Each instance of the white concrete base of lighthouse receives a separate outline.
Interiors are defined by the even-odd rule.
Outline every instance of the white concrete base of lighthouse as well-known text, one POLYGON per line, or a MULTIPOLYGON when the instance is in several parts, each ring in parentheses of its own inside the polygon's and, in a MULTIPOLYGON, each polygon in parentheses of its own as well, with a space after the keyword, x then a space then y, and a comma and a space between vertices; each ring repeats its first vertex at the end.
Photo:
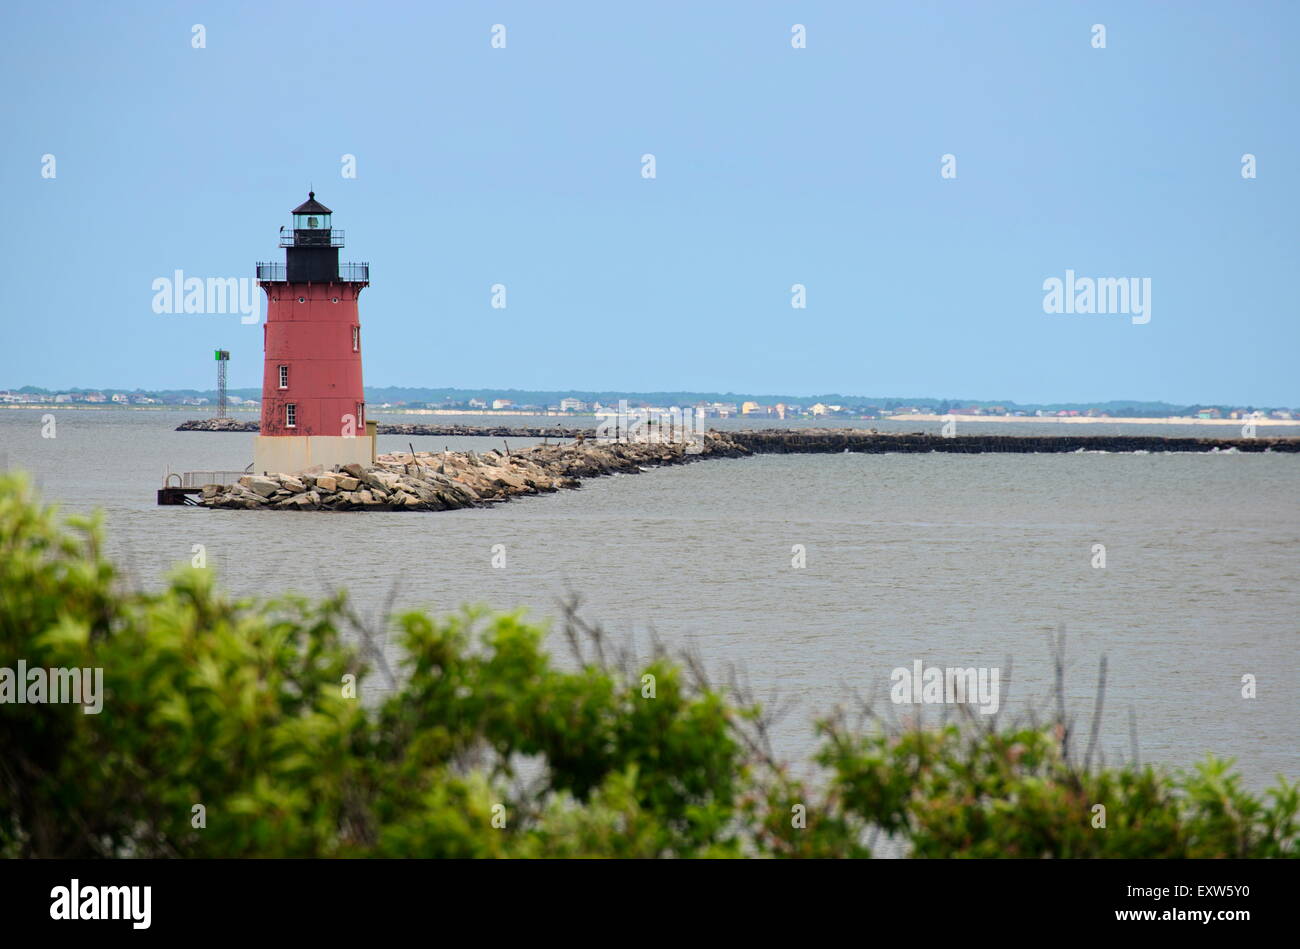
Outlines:
POLYGON ((253 470, 258 473, 298 473, 317 466, 329 469, 336 465, 356 464, 370 464, 374 459, 375 443, 373 436, 361 435, 352 437, 334 436, 268 436, 256 435, 255 440, 253 470))

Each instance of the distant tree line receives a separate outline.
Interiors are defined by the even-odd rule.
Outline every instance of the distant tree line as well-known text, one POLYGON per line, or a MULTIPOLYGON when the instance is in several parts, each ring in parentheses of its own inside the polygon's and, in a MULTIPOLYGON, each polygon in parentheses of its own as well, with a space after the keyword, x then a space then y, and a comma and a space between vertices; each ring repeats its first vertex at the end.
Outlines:
MULTIPOLYGON (((505 398, 518 405, 554 406, 563 398, 576 398, 591 404, 616 405, 621 398, 634 405, 685 406, 701 402, 742 403, 749 400, 764 405, 780 404, 809 406, 819 403, 842 406, 853 412, 880 408, 890 412, 907 406, 943 414, 961 407, 1000 407, 1024 413, 1098 410, 1114 416, 1164 418, 1172 416, 1194 416, 1203 409, 1217 409, 1225 418, 1233 410, 1256 411, 1256 407, 1224 404, 1182 406, 1163 402, 1019 403, 1009 400, 975 400, 920 397, 912 399, 867 397, 830 394, 796 396, 706 392, 636 392, 559 390, 472 389, 371 386, 365 389, 367 401, 373 405, 400 402, 415 405, 467 406, 470 400, 491 401, 505 398)), ((184 389, 151 390, 114 388, 109 389, 79 388, 50 390, 30 385, 8 391, 30 395, 81 394, 109 391, 157 398, 169 403, 188 398, 216 399, 216 390, 184 389)), ((227 393, 243 399, 260 400, 261 388, 231 388, 227 393)), ((1272 406, 1258 409, 1266 413, 1288 407, 1272 406)))

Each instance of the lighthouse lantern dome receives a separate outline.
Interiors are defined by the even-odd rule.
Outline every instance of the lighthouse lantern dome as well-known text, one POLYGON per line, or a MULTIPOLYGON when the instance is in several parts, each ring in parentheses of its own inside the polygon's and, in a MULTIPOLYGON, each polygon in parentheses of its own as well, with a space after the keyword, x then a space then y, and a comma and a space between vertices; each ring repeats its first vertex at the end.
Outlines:
POLYGON ((316 201, 313 192, 309 192, 308 200, 292 210, 293 230, 327 230, 331 228, 331 209, 316 201))

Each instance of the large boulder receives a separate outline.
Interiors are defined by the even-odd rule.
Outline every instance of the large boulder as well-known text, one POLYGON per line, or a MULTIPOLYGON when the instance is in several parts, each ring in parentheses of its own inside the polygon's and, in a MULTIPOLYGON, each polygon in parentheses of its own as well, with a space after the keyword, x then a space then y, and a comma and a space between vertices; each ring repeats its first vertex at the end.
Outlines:
POLYGON ((279 482, 271 478, 257 475, 245 475, 239 479, 239 484, 245 488, 264 498, 269 497, 281 488, 279 482))
POLYGON ((399 477, 391 472, 376 469, 365 472, 361 479, 373 488, 382 491, 390 491, 398 484, 399 477))

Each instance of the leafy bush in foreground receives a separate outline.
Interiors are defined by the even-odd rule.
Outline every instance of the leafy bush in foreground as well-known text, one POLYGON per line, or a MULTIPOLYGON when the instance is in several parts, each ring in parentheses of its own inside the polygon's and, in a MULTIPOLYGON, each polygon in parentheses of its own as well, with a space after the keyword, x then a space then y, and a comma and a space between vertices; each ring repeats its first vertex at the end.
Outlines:
POLYGON ((674 663, 659 649, 648 665, 607 658, 600 631, 568 625, 577 668, 559 669, 543 649, 543 631, 514 614, 466 613, 438 619, 413 611, 397 618, 404 666, 385 682, 362 662, 382 656, 341 595, 320 602, 232 600, 213 590, 208 570, 180 569, 160 593, 127 591, 101 552, 98 519, 57 519, 17 476, 0 476, 0 668, 103 668, 102 712, 88 715, 76 704, 0 704, 0 857, 304 856, 525 857, 870 856, 872 842, 886 834, 917 857, 1294 856, 1298 788, 1282 780, 1264 802, 1246 793, 1224 763, 1208 760, 1189 774, 1169 775, 1150 768, 1085 769, 1063 754, 1062 727, 856 731, 834 716, 819 724, 821 788, 796 781, 766 750, 764 713, 711 686, 696 662, 674 663), (1107 807, 1107 828, 1092 826, 1096 803, 1107 807))

